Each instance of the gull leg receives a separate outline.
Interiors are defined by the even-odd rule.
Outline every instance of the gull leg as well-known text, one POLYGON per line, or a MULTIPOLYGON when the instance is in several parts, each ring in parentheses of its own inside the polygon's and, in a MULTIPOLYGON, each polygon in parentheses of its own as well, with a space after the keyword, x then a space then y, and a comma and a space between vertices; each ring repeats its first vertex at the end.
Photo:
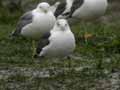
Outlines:
POLYGON ((84 31, 84 38, 86 46, 88 43, 88 39, 92 37, 92 34, 89 33, 87 29, 89 29, 87 27, 89 24, 89 22, 84 23, 86 22, 82 22, 83 27, 84 31))
POLYGON ((72 61, 70 56, 68 56, 67 59, 69 59, 68 65, 69 69, 70 71, 72 67, 72 61))
POLYGON ((83 22, 84 26, 83 25, 84 31, 84 35, 85 43, 87 44, 88 43, 88 39, 86 38, 87 34, 87 28, 85 27, 86 25, 84 24, 87 24, 83 22))
POLYGON ((33 49, 32 55, 32 57, 33 59, 36 52, 35 41, 36 40, 32 40, 32 51, 33 49))

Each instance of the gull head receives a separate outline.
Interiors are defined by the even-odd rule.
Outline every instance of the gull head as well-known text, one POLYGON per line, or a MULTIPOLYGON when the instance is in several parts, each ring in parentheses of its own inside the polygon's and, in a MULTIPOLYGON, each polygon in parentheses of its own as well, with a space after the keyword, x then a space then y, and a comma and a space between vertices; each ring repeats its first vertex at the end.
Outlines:
POLYGON ((49 11, 50 5, 48 3, 44 2, 40 3, 39 3, 37 7, 38 10, 43 12, 46 13, 49 11))
POLYGON ((69 29, 69 25, 67 21, 68 20, 62 19, 58 19, 56 22, 56 26, 60 29, 58 30, 65 31, 69 29))

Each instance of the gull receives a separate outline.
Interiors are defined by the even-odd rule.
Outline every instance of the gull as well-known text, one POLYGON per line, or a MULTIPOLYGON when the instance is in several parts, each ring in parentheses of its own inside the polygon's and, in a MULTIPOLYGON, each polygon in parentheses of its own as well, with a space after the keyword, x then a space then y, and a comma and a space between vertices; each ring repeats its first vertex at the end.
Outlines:
POLYGON ((108 4, 107 0, 73 0, 73 2, 70 12, 69 17, 73 17, 83 19, 87 19, 87 20, 91 19, 95 19, 100 17, 103 16, 107 8, 108 4))
POLYGON ((40 40, 37 47, 36 52, 36 54, 34 56, 35 58, 40 57, 38 58, 45 57, 56 57, 58 58, 62 57, 66 57, 70 55, 74 50, 76 45, 75 42, 75 38, 73 33, 72 33, 70 28, 67 22, 67 20, 63 19, 58 19, 55 24, 52 30, 50 30, 50 32, 43 35, 43 36, 40 40))
POLYGON ((40 3, 38 5, 34 10, 27 12, 22 16, 21 16, 19 20, 15 31, 11 33, 13 34, 12 35, 13 37, 20 36, 21 36, 33 39, 32 43, 33 45, 33 52, 34 54, 35 45, 34 47, 35 41, 33 40, 38 40, 42 35, 43 34, 47 32, 52 29, 56 21, 56 19, 54 15, 50 9, 49 10, 50 6, 48 3, 44 2, 40 3))

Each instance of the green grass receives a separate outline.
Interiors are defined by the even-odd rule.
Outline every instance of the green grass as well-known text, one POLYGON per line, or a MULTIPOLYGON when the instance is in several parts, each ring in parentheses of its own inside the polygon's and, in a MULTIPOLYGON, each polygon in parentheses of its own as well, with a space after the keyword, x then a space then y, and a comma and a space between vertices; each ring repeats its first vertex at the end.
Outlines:
POLYGON ((14 90, 11 86, 12 83, 14 88, 16 87, 24 90, 76 90, 101 90, 99 89, 105 90, 112 86, 102 88, 100 85, 104 85, 104 82, 108 83, 110 78, 111 79, 110 75, 114 72, 120 72, 120 25, 120 21, 117 20, 107 24, 103 24, 99 23, 96 24, 92 23, 88 24, 84 23, 81 23, 72 27, 72 31, 75 33, 77 46, 75 51, 73 54, 74 58, 71 62, 71 68, 68 70, 63 71, 65 72, 60 72, 58 71, 69 67, 69 60, 65 59, 47 59, 40 61, 42 62, 37 63, 36 60, 31 58, 32 54, 31 40, 22 38, 19 38, 15 40, 11 40, 9 36, 12 31, 14 30, 16 25, 9 22, 8 24, 0 24, 0 71, 3 70, 8 70, 12 71, 15 68, 20 67, 17 69, 15 69, 17 73, 17 70, 20 68, 24 69, 25 68, 29 69, 30 68, 34 70, 40 70, 46 68, 50 73, 51 71, 51 77, 46 78, 36 77, 25 76, 21 74, 10 75, 8 78, 0 78, 0 89, 3 90, 14 90), (93 36, 86 41, 85 40, 83 36, 84 36, 85 31, 90 34, 93 36), (76 71, 75 68, 79 69, 79 67, 83 69, 76 71), (49 68, 54 67, 55 69, 50 70, 52 69, 49 68), (55 74, 55 73, 61 73, 56 75, 55 74), (100 82, 102 79, 103 83, 100 82))

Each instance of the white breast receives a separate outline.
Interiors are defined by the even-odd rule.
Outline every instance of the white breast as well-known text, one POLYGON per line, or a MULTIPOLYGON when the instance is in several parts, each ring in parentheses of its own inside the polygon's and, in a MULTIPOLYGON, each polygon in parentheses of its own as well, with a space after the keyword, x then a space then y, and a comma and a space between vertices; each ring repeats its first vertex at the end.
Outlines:
POLYGON ((62 57, 67 56, 72 52, 73 52, 73 51, 75 48, 75 39, 73 34, 71 33, 73 32, 68 32, 64 33, 59 31, 57 32, 52 33, 52 36, 48 39, 50 39, 50 44, 44 48, 43 49, 42 55, 44 51, 44 55, 45 54, 48 56, 62 57))

